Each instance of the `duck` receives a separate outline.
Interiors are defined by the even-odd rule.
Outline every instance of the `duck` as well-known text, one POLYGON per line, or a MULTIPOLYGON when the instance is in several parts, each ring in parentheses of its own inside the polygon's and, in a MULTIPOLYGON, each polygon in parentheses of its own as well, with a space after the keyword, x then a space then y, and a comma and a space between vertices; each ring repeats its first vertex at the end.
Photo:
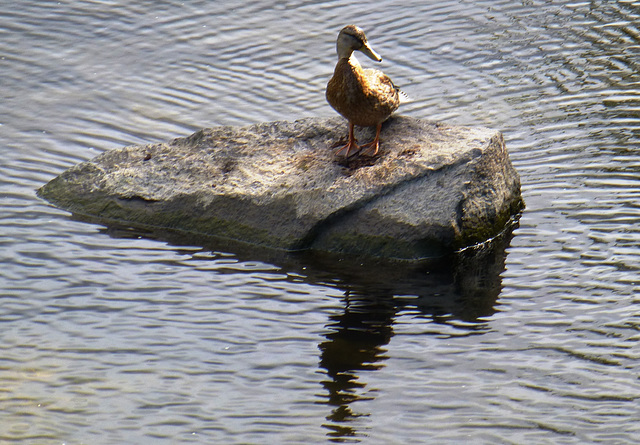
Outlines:
POLYGON ((356 25, 347 25, 339 32, 336 43, 338 58, 333 75, 326 86, 326 98, 329 104, 341 115, 348 120, 348 143, 336 152, 336 157, 344 152, 345 159, 353 152, 358 154, 375 156, 379 149, 379 141, 382 123, 390 117, 400 104, 401 94, 389 77, 379 70, 373 69, 363 69, 354 55, 354 51, 360 51, 375 62, 381 62, 382 58, 376 53, 368 42, 364 31, 356 25), (376 132, 373 141, 359 146, 354 136, 354 126, 367 127, 376 127, 376 132))

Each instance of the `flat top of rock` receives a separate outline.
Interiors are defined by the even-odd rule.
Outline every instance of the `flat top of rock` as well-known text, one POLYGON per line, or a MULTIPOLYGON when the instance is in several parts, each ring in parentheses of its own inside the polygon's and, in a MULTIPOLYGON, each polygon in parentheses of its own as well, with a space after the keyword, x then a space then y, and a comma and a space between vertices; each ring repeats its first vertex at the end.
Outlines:
MULTIPOLYGON (((277 122, 241 127, 220 127, 201 130, 189 137, 176 139, 172 142, 142 146, 132 146, 107 152, 92 161, 106 177, 112 174, 127 179, 128 185, 116 180, 112 185, 118 187, 110 192, 126 198, 135 196, 150 201, 164 201, 175 195, 210 189, 213 194, 232 196, 241 189, 242 194, 258 201, 267 200, 303 188, 314 197, 298 205, 298 212, 320 214, 334 210, 336 193, 354 202, 378 194, 382 190, 428 170, 436 170, 451 163, 477 156, 490 138, 496 135, 496 130, 442 125, 406 117, 394 117, 387 122, 382 133, 380 154, 374 158, 355 158, 349 161, 336 157, 333 145, 346 135, 346 122, 340 118, 320 120, 312 118, 289 122, 277 122)), ((374 133, 365 131, 364 141, 374 133)))

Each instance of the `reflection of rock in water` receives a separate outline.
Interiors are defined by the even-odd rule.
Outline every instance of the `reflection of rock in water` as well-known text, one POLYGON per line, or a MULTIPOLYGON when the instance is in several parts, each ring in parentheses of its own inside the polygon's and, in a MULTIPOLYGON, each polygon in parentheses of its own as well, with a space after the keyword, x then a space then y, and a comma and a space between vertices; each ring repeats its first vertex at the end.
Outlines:
MULTIPOLYGON (((494 307, 501 290, 501 274, 504 269, 506 249, 511 241, 514 224, 500 236, 484 244, 467 249, 450 257, 421 262, 355 261, 316 252, 293 254, 257 248, 222 240, 210 239, 206 250, 233 252, 239 261, 261 261, 278 266, 284 271, 315 285, 329 285, 345 291, 343 311, 330 317, 326 339, 319 346, 321 353, 319 367, 326 371, 326 378, 322 383, 328 394, 321 400, 332 408, 324 426, 331 431, 328 435, 334 441, 342 441, 347 437, 358 436, 356 419, 369 414, 354 412, 353 403, 374 398, 362 379, 363 371, 374 371, 381 368, 387 352, 383 347, 389 343, 393 333, 393 324, 397 313, 407 308, 415 309, 437 323, 447 323, 453 320, 461 320, 469 323, 463 328, 474 330, 482 327, 481 319, 495 314, 494 307)), ((143 235, 170 241, 176 244, 202 245, 204 241, 200 236, 195 244, 193 238, 166 232, 143 233, 143 235)), ((120 237, 139 237, 141 232, 113 227, 106 230, 110 235, 120 237)))
POLYGON ((439 321, 444 318, 475 322, 480 318, 490 316, 495 312, 494 306, 501 290, 501 274, 504 270, 506 251, 512 237, 512 228, 490 242, 466 249, 450 257, 420 262, 390 262, 378 261, 351 263, 344 261, 336 262, 334 258, 321 256, 317 254, 310 258, 302 257, 302 262, 308 266, 306 271, 307 279, 311 282, 325 282, 330 281, 347 292, 351 298, 375 298, 379 301, 386 298, 396 311, 408 306, 417 308, 421 312, 439 321))
POLYGON ((485 243, 465 250, 458 255, 454 271, 454 280, 460 303, 454 315, 461 320, 473 322, 482 317, 486 317, 494 314, 496 301, 502 289, 501 274, 505 270, 506 250, 512 238, 512 233, 510 231, 491 243, 485 243))

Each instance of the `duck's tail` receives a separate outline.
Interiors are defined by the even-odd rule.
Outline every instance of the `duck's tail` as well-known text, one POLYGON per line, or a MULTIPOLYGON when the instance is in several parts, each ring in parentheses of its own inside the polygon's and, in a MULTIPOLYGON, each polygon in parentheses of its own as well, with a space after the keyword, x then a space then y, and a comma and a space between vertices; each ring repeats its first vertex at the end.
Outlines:
POLYGON ((405 92, 401 90, 397 87, 395 87, 395 88, 398 93, 399 100, 400 104, 407 103, 411 102, 412 100, 405 92))

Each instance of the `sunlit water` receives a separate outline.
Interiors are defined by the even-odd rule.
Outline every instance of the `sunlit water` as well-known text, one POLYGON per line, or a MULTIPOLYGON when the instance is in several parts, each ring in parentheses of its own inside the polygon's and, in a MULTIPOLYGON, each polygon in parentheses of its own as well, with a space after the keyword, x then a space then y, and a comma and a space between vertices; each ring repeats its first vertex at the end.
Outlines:
POLYGON ((68 444, 127 443, 510 443, 637 443, 640 426, 640 1, 487 1, 301 2, 84 1, 0 2, 0 240, 4 262, 0 275, 0 442, 68 444), (512 236, 439 268, 379 269, 377 265, 338 264, 312 256, 282 257, 225 245, 196 245, 78 221, 35 197, 36 189, 69 167, 113 147, 169 140, 209 126, 335 115, 324 99, 324 87, 334 68, 336 32, 347 23, 359 23, 385 61, 379 66, 414 99, 399 111, 413 117, 502 129, 521 182, 526 208, 512 236))

